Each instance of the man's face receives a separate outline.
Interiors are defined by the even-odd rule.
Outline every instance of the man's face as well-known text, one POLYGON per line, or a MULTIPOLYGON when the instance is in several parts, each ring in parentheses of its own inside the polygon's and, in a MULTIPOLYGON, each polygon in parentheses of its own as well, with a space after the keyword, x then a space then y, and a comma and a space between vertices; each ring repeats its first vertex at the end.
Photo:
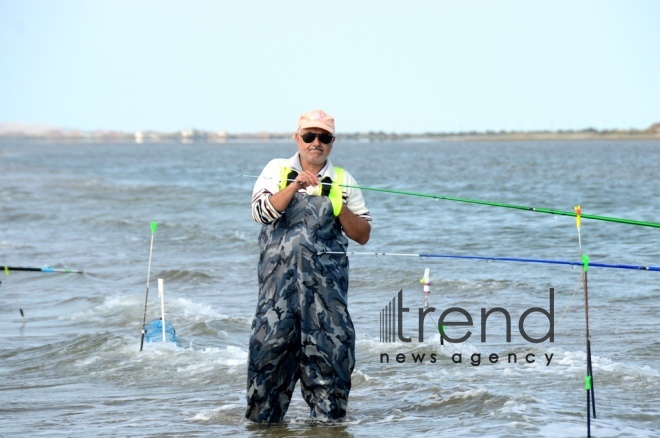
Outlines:
POLYGON ((320 128, 306 128, 300 130, 296 136, 296 140, 302 163, 307 163, 315 165, 320 165, 325 163, 332 149, 332 146, 334 142, 334 136, 329 143, 322 143, 317 135, 310 143, 305 143, 303 136, 308 133, 319 134, 329 134, 328 132, 320 128))

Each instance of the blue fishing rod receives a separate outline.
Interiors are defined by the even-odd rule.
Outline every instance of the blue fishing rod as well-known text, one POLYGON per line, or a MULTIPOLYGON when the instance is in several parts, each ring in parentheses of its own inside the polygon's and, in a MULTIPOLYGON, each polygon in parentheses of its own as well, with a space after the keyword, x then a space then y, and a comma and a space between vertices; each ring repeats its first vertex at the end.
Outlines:
MULTIPOLYGON (((537 263, 563 265, 568 265, 574 267, 584 267, 584 261, 572 261, 558 260, 511 257, 496 257, 490 256, 468 255, 437 254, 427 253, 396 253, 374 252, 322 252, 318 255, 324 254, 345 255, 349 256, 354 255, 367 255, 379 257, 384 256, 414 257, 423 258, 443 258, 454 259, 483 260, 490 262, 498 261, 528 263, 537 263)), ((588 262, 589 267, 609 268, 660 272, 660 266, 650 266, 619 264, 612 264, 592 262, 588 262)))

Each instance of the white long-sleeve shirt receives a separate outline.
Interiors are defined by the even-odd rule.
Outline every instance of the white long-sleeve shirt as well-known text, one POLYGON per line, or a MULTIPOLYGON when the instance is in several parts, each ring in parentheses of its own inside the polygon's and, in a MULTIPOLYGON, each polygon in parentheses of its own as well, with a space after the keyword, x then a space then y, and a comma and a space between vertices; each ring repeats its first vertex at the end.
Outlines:
MULTIPOLYGON (((302 173, 298 152, 293 157, 286 159, 273 159, 263 169, 254 186, 252 200, 252 213, 255 221, 262 224, 269 224, 281 217, 283 213, 276 210, 270 202, 270 196, 280 191, 280 182, 283 168, 290 168, 302 173)), ((366 206, 360 189, 342 186, 342 200, 352 212, 368 221, 371 226, 372 219, 366 206)), ((328 176, 334 182, 337 178, 337 174, 329 158, 317 176, 320 180, 328 176)), ((337 183, 349 186, 358 186, 357 182, 349 172, 344 169, 343 174, 343 180, 337 183)), ((321 185, 298 190, 312 196, 321 194, 321 185)))

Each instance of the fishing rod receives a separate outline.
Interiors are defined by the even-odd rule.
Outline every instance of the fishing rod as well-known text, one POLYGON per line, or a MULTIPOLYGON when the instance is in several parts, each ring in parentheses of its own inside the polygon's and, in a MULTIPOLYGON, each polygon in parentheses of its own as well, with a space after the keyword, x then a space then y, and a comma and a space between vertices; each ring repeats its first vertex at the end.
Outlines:
MULTIPOLYGON (((374 252, 343 252, 321 252, 316 255, 330 254, 339 255, 369 255, 378 257, 385 256, 413 257, 424 258, 444 258, 457 259, 484 260, 489 262, 498 261, 528 263, 538 263, 564 265, 568 265, 573 267, 584 266, 585 261, 573 261, 557 260, 509 257, 500 257, 469 255, 433 254, 417 253, 396 253, 374 252)), ((652 271, 656 271, 660 272, 660 266, 647 266, 619 264, 612 264, 588 262, 589 267, 596 267, 635 270, 652 271)))
MULTIPOLYGON (((549 214, 556 216, 563 216, 576 217, 575 212, 511 204, 447 196, 430 194, 408 191, 370 187, 354 185, 338 184, 341 187, 393 194, 428 198, 438 200, 444 200, 497 207, 513 209, 549 214)), ((660 228, 660 223, 656 222, 645 221, 606 216, 585 214, 581 214, 582 219, 588 219, 626 224, 633 225, 660 228)), ((258 176, 252 175, 240 174, 235 176, 254 178, 258 178, 258 176)), ((320 183, 324 185, 329 183, 320 183)))
MULTIPOLYGON (((378 188, 350 185, 338 184, 343 187, 358 189, 362 190, 421 197, 429 198, 437 200, 443 200, 490 206, 529 211, 540 213, 550 214, 556 216, 567 216, 574 217, 577 215, 573 212, 543 208, 495 202, 462 198, 438 195, 378 188)), ((660 228, 660 223, 598 215, 582 214, 582 219, 588 219, 612 222, 634 225, 660 228)))
POLYGON ((79 270, 63 268, 58 268, 44 267, 40 268, 28 267, 20 267, 4 266, 2 267, 6 272, 11 271, 22 271, 43 272, 47 272, 70 273, 83 273, 83 271, 79 270))
POLYGON ((586 344, 587 366, 585 380, 587 419, 587 437, 591 436, 591 414, 593 410, 593 418, 596 418, 596 411, 594 387, 590 338, 589 323, 588 288, 588 279, 587 281, 589 262, 589 256, 583 253, 581 237, 581 207, 577 205, 574 209, 576 216, 576 224, 580 256, 583 261, 583 274, 582 272, 585 309, 585 332, 586 344))
POLYGON ((149 254, 148 267, 148 271, 146 287, 145 300, 143 320, 143 324, 142 329, 141 336, 140 353, 143 349, 144 340, 145 336, 147 306, 148 300, 149 286, 150 278, 151 264, 153 248, 154 237, 157 227, 157 222, 151 222, 151 241, 149 254))

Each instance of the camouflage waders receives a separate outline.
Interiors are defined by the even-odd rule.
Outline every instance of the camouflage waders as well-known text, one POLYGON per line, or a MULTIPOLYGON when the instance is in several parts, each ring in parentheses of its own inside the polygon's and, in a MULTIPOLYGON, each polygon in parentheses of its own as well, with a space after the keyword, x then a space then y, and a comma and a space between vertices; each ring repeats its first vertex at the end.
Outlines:
POLYGON ((348 273, 348 257, 336 255, 316 255, 322 251, 345 251, 348 243, 333 212, 332 204, 327 197, 296 193, 283 216, 271 224, 263 226, 259 236, 261 254, 258 266, 259 296, 249 344, 248 381, 246 417, 257 422, 280 422, 287 411, 297 380, 300 380, 303 397, 311 409, 310 417, 324 421, 345 417, 351 382, 350 377, 354 367, 354 328, 347 309, 348 273))

